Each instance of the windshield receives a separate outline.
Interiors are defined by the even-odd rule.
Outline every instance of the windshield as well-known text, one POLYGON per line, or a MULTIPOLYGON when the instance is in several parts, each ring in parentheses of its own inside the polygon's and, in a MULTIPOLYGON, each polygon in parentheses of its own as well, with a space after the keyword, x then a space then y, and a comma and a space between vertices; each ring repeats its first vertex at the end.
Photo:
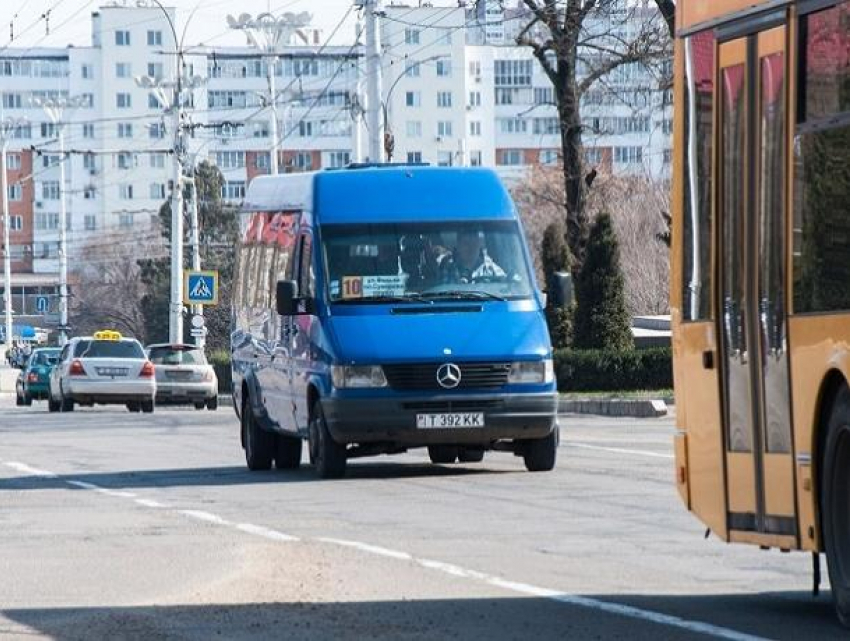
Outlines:
POLYGON ((187 348, 159 347, 151 347, 149 357, 154 364, 165 365, 204 365, 206 362, 203 352, 199 349, 187 348))
POLYGON ((54 351, 39 351, 35 352, 31 360, 31 366, 43 366, 52 365, 56 363, 58 359, 58 350, 54 351))
POLYGON ((330 301, 344 303, 352 302, 451 299, 459 298, 504 300, 530 297, 533 288, 518 224, 514 221, 476 221, 470 222, 369 224, 355 225, 326 225, 322 230, 328 274, 330 301))
POLYGON ((141 345, 135 341, 128 340, 124 341, 82 340, 75 346, 74 353, 74 357, 103 358, 121 358, 144 359, 145 357, 141 345))

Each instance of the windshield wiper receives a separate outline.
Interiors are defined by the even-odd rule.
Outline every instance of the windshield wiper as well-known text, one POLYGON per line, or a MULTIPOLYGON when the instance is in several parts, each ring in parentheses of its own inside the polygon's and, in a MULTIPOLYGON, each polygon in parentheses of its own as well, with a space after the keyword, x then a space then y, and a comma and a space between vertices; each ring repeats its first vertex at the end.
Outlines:
POLYGON ((367 303, 390 303, 418 301, 430 302, 417 293, 408 293, 401 295, 374 295, 364 296, 357 298, 348 298, 335 300, 334 304, 367 303))
POLYGON ((443 298, 450 299, 487 299, 497 301, 506 301, 507 299, 496 294, 480 290, 446 290, 442 291, 425 292, 420 296, 435 299, 443 298))

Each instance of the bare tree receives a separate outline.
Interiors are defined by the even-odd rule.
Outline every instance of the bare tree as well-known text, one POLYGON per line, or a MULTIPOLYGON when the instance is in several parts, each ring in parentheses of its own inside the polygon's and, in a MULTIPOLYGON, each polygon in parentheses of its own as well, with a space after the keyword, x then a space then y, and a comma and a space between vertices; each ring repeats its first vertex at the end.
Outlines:
POLYGON ((595 174, 585 172, 582 113, 582 98, 619 67, 633 63, 650 66, 669 60, 671 49, 668 28, 661 14, 644 3, 635 3, 628 0, 521 0, 530 17, 516 38, 518 44, 530 47, 534 56, 552 83, 560 125, 563 192, 562 206, 566 213, 567 240, 575 260, 574 270, 579 271, 583 262, 584 248, 589 222, 585 207, 586 192, 595 174))
POLYGON ((101 235, 81 248, 72 273, 71 321, 76 333, 89 333, 105 328, 114 329, 135 337, 144 342, 146 338, 142 302, 146 289, 140 277, 139 259, 166 255, 163 243, 153 232, 135 230, 124 232, 113 232, 101 235))
POLYGON ((674 0, 655 0, 655 3, 662 15, 667 25, 669 34, 670 34, 671 38, 675 36, 675 17, 676 5, 674 0))

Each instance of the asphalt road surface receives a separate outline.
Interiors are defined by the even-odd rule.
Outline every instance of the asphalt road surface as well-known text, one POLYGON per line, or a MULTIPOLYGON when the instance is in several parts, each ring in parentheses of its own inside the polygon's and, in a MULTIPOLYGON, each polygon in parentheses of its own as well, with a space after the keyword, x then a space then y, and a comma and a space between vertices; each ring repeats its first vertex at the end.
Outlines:
POLYGON ((510 454, 488 453, 482 464, 432 466, 421 449, 401 456, 354 460, 345 480, 320 482, 306 464, 300 471, 251 473, 245 469, 235 416, 227 406, 215 412, 160 408, 152 416, 105 408, 50 415, 44 403, 16 409, 11 396, 0 397, 0 639, 10 639, 504 639, 846 638, 832 614, 827 586, 818 600, 810 595, 811 558, 805 554, 780 554, 703 538, 704 528, 681 506, 672 481, 671 419, 646 420, 564 416, 558 466, 554 472, 531 474, 510 454))

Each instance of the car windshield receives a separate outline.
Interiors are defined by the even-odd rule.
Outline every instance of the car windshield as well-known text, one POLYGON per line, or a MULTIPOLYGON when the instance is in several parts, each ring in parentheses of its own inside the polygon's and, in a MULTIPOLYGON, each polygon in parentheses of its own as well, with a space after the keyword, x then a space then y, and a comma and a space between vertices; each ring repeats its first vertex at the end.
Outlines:
POLYGON ((322 228, 324 248, 329 277, 329 299, 337 303, 418 301, 445 299, 507 300, 530 297, 533 287, 519 227, 515 221, 476 221, 470 222, 327 225, 322 228))
POLYGON ((55 364, 58 359, 58 351, 44 352, 46 351, 38 351, 34 353, 30 363, 33 366, 46 366, 55 364))
POLYGON ((169 346, 167 347, 150 347, 149 359, 155 364, 162 365, 201 365, 206 364, 206 360, 202 351, 195 348, 177 348, 169 346))
POLYGON ((78 342, 74 350, 74 357, 81 358, 85 357, 90 358, 124 358, 141 359, 145 358, 144 352, 141 346, 138 342, 129 340, 115 341, 86 339, 78 342))

